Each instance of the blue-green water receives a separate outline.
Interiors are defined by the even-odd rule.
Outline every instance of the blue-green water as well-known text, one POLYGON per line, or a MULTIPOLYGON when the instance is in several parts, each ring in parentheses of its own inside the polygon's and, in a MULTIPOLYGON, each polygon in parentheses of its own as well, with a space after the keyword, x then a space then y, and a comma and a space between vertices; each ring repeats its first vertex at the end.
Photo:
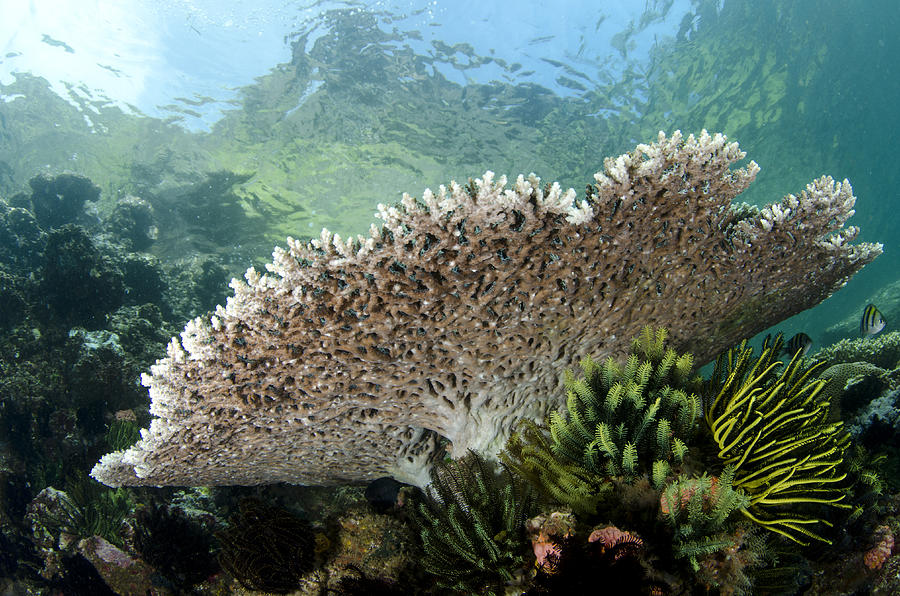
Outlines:
MULTIPOLYGON (((82 172, 103 188, 101 207, 128 193, 168 195, 212 171, 227 170, 252 176, 236 189, 239 212, 253 224, 223 235, 241 239, 235 270, 268 254, 268 246, 288 235, 315 235, 322 225, 345 234, 367 229, 374 204, 488 170, 513 174, 532 172, 580 189, 606 156, 618 154, 654 137, 657 130, 719 131, 738 141, 763 170, 744 200, 760 204, 797 190, 822 173, 851 180, 859 200, 853 224, 862 228, 860 239, 886 242, 886 253, 820 312, 829 321, 847 316, 893 278, 898 264, 891 248, 896 180, 889 153, 896 120, 896 10, 891 3, 664 2, 595 8, 591 3, 568 3, 561 9, 526 3, 423 3, 412 2, 245 9, 175 3, 164 10, 137 2, 133 10, 116 9, 98 23, 75 7, 16 9, 7 23, 2 71, 0 193, 15 194, 36 172, 82 172)), ((182 252, 181 242, 166 243, 165 230, 156 250, 182 252)))
MULTIPOLYGON (((773 328, 789 337, 800 330, 812 337, 814 350, 843 338, 855 338, 862 308, 874 301, 884 315, 887 334, 900 324, 900 258, 896 249, 900 183, 894 154, 900 101, 900 6, 890 0, 806 1, 530 2, 333 2, 232 4, 216 2, 10 2, 0 0, 0 200, 36 212, 36 223, 4 223, 0 327, 6 335, 1 373, 0 503, 11 519, 23 519, 29 502, 45 486, 78 488, 74 470, 85 472, 115 441, 106 435, 115 411, 133 410, 146 427, 146 390, 135 383, 185 321, 225 302, 228 278, 270 261, 271 249, 286 237, 315 238, 323 226, 344 235, 366 232, 377 205, 490 170, 511 175, 531 172, 581 191, 607 158, 654 139, 658 131, 723 132, 763 168, 742 200, 758 205, 774 202, 824 174, 851 181, 858 200, 851 224, 862 228, 857 240, 884 243, 884 253, 829 300, 773 328), (54 211, 58 187, 37 188, 34 176, 86 176, 97 188, 69 219, 54 211), (69 295, 76 280, 67 275, 95 280, 69 295)), ((11 577, 24 551, 22 533, 5 529, 0 577, 11 577)))

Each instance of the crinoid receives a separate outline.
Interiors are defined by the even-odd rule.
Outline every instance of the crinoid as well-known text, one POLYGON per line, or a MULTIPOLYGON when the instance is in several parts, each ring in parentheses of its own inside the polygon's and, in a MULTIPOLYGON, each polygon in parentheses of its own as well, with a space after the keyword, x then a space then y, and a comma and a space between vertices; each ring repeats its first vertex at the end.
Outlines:
POLYGON ((712 374, 705 384, 705 420, 721 462, 734 469, 733 486, 749 496, 749 504, 740 511, 753 522, 802 544, 803 536, 831 543, 811 529, 818 524, 831 525, 828 521, 816 515, 815 506, 849 507, 842 503, 846 496, 845 475, 839 470, 849 439, 840 422, 828 422, 829 402, 819 397, 825 381, 815 378, 822 365, 805 366, 798 353, 786 365, 777 358, 782 349, 783 339, 780 335, 766 341, 759 356, 754 358, 752 349, 745 341, 720 356, 712 374))
POLYGON ((699 569, 698 558, 726 549, 733 542, 729 532, 734 529, 732 513, 748 504, 748 497, 733 488, 733 469, 727 466, 719 477, 702 476, 698 477, 679 477, 666 486, 660 498, 660 511, 673 533, 673 552, 676 556, 687 560, 695 572, 699 569))
POLYGON ((524 526, 525 520, 534 513, 534 494, 504 467, 498 470, 477 453, 471 452, 465 457, 438 465, 432 472, 432 482, 424 495, 415 502, 410 514, 422 540, 423 548, 422 564, 424 569, 436 577, 439 586, 458 592, 471 593, 476 590, 481 594, 503 594, 503 585, 513 580, 515 573, 524 566, 528 549, 524 526))
POLYGON ((614 487, 605 477, 577 463, 560 457, 554 452, 552 439, 545 430, 530 420, 525 420, 518 425, 517 429, 510 437, 500 455, 501 461, 538 490, 545 501, 565 505, 578 514, 591 515, 595 514, 599 503, 614 487))
POLYGON ((98 535, 117 546, 122 547, 124 543, 121 528, 123 522, 135 506, 131 492, 126 489, 110 489, 95 481, 83 472, 78 471, 67 479, 65 492, 67 496, 63 510, 65 514, 62 526, 75 535, 85 538, 98 535))
POLYGON ((522 422, 507 444, 500 458, 519 474, 539 488, 544 497, 572 508, 577 513, 592 515, 612 488, 610 479, 617 476, 628 482, 645 473, 650 477, 656 489, 660 491, 672 471, 672 464, 680 464, 688 450, 688 445, 698 428, 702 412, 701 400, 696 392, 701 383, 692 374, 693 357, 666 347, 667 330, 646 326, 632 342, 631 352, 624 366, 610 358, 601 364, 586 356, 581 362, 582 377, 566 371, 564 381, 567 394, 565 411, 551 413, 546 430, 530 422, 522 422))
POLYGON ((690 354, 679 355, 674 349, 665 347, 667 330, 645 327, 632 343, 631 353, 625 365, 621 366, 611 358, 600 365, 587 356, 582 361, 583 378, 577 378, 571 373, 566 373, 565 382, 567 393, 566 414, 550 413, 550 430, 554 451, 570 461, 577 462, 596 473, 630 478, 651 470, 654 462, 680 462, 687 450, 687 445, 697 429, 702 411, 700 398, 694 391, 696 383, 691 379, 693 359, 690 354))
POLYGON ((144 560, 151 564, 159 572, 181 589, 188 588, 202 581, 217 571, 213 533, 200 520, 192 519, 184 511, 173 506, 140 507, 136 513, 134 528, 134 546, 144 560))
POLYGON ((230 527, 217 535, 221 544, 219 563, 247 589, 278 593, 287 593, 297 588, 302 575, 312 569, 315 561, 313 532, 309 523, 278 507, 267 505, 256 499, 247 498, 241 501, 239 513, 231 518, 230 527))

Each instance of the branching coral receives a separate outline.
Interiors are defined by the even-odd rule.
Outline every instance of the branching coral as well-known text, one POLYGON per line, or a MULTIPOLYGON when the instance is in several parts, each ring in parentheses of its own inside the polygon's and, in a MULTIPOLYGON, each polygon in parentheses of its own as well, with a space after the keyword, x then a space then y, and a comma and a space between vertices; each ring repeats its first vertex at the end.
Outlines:
MULTIPOLYGON (((587 353, 601 360, 627 350, 627 340, 647 321, 668 327, 677 346, 688 345, 701 362, 738 341, 821 301, 882 250, 877 244, 849 245, 858 229, 844 226, 856 201, 849 184, 822 177, 797 194, 760 210, 731 209, 731 201, 748 187, 759 169, 755 162, 732 168, 746 156, 735 143, 705 132, 696 137, 675 132, 604 163, 585 199, 530 174, 511 181, 490 172, 468 184, 453 183, 378 209, 384 225, 372 227, 368 236, 343 239, 327 231, 309 244, 292 240, 276 250, 265 274, 249 269, 245 281, 233 281, 234 296, 212 316, 192 320, 142 381, 150 388, 152 423, 135 447, 105 456, 92 473, 109 485, 322 484, 369 480, 388 474, 419 484, 427 482, 427 469, 448 440, 455 457, 475 448, 493 457, 518 419, 538 420, 560 405, 558 370, 587 353)), ((611 442, 600 436, 594 458, 608 450, 616 468, 628 472, 644 434, 617 438, 609 427, 611 442)))
POLYGON ((432 482, 423 498, 416 502, 411 513, 411 518, 419 530, 423 545, 422 566, 437 577, 439 586, 466 593, 481 589, 488 594, 501 594, 503 585, 513 580, 517 571, 524 566, 528 543, 524 525, 527 518, 534 513, 534 494, 505 469, 495 474, 494 466, 474 451, 464 457, 436 466, 432 472, 432 482))
POLYGON ((734 469, 733 486, 749 495, 749 504, 741 510, 746 517, 768 529, 801 543, 804 537, 830 542, 809 528, 818 524, 831 525, 826 520, 800 511, 807 505, 826 505, 845 508, 844 475, 839 470, 849 438, 839 422, 828 422, 829 403, 818 397, 826 381, 816 379, 815 374, 822 366, 803 367, 801 358, 796 356, 786 365, 776 358, 781 351, 783 339, 779 336, 764 344, 760 354, 756 359, 746 341, 722 355, 706 385, 705 420, 721 461, 734 469))
POLYGON ((900 360, 900 331, 886 331, 875 337, 857 338, 852 339, 844 338, 831 345, 824 347, 813 355, 815 359, 823 361, 829 365, 864 361, 885 369, 897 368, 897 364, 900 360))

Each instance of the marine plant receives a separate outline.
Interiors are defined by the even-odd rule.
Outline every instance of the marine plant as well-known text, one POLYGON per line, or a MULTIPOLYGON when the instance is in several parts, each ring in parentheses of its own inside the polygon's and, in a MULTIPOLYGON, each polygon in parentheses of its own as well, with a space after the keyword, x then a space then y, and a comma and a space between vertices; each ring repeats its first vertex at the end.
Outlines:
POLYGON ((812 529, 818 525, 832 525, 815 510, 818 505, 847 508, 843 501, 846 495, 845 477, 840 468, 849 439, 840 422, 829 421, 829 402, 819 396, 826 381, 815 378, 822 364, 807 366, 797 354, 786 365, 777 358, 782 349, 783 339, 780 335, 765 342, 758 357, 745 341, 720 356, 711 375, 706 381, 704 417, 719 460, 733 469, 733 486, 749 496, 749 503, 740 509, 744 516, 765 528, 802 544, 804 537, 831 543, 812 529))
POLYGON ((464 457, 439 464, 432 470, 432 482, 424 493, 420 493, 410 511, 410 517, 418 531, 423 547, 421 562, 424 569, 436 577, 438 586, 456 592, 469 593, 502 594, 504 585, 513 580, 517 572, 524 566, 528 549, 524 526, 525 520, 534 513, 535 494, 503 465, 497 469, 476 452, 470 452, 464 457))
POLYGON ((312 527, 308 522, 279 507, 267 505, 256 499, 248 498, 241 501, 238 512, 230 520, 230 527, 217 534, 221 547, 219 561, 223 568, 247 589, 278 593, 287 593, 297 589, 302 576, 313 568, 315 561, 315 542, 312 527))

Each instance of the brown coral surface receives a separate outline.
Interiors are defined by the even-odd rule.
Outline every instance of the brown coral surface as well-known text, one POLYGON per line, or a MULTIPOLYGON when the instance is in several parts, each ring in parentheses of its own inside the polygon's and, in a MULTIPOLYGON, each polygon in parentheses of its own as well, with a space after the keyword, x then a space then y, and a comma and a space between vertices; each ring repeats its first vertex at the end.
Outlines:
POLYGON ((378 206, 383 227, 372 226, 370 237, 344 240, 326 231, 308 246, 288 238, 288 249, 277 248, 266 275, 249 269, 245 282, 233 280, 234 296, 211 317, 192 320, 142 381, 150 388, 152 424, 134 448, 105 455, 92 474, 108 485, 202 485, 275 483, 324 484, 369 480, 389 473, 411 482, 426 482, 428 464, 446 437, 457 457, 471 448, 494 453, 517 418, 538 418, 561 403, 560 372, 588 353, 596 358, 624 353, 644 324, 668 327, 673 344, 704 362, 731 345, 823 300, 881 252, 880 244, 848 245, 858 229, 844 226, 855 201, 849 183, 820 177, 799 194, 760 210, 730 204, 753 181, 759 166, 730 167, 744 157, 736 144, 704 132, 698 137, 667 136, 605 163, 585 201, 530 174, 511 183, 490 173, 463 186, 454 183, 416 199, 405 194, 397 207, 378 206))

